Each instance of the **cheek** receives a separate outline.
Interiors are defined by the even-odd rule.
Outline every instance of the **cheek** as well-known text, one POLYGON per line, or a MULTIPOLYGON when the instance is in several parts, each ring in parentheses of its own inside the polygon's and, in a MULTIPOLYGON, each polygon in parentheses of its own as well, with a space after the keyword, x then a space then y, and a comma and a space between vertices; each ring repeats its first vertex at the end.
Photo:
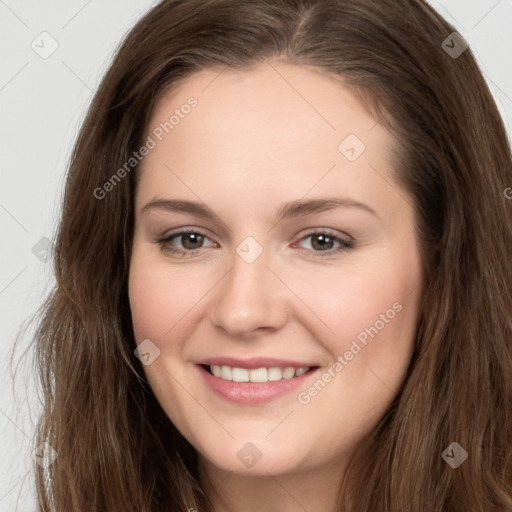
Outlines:
POLYGON ((312 273, 301 278, 296 278, 291 287, 307 307, 303 320, 317 333, 323 341, 330 345, 331 353, 339 354, 351 340, 358 338, 363 342, 377 331, 381 332, 415 325, 417 302, 417 289, 420 277, 413 266, 397 266, 380 263, 372 268, 371 264, 365 265, 356 270, 350 267, 327 271, 312 273))
MULTIPOLYGON (((311 300, 307 305, 321 317, 321 323, 316 319, 316 340, 324 346, 332 357, 332 363, 319 375, 319 379, 309 387, 301 390, 297 397, 308 421, 320 418, 332 417, 333 404, 337 404, 338 416, 344 418, 345 433, 340 428, 332 437, 344 444, 351 429, 353 435, 363 435, 384 413, 403 383, 412 356, 419 312, 420 289, 415 266, 396 266, 393 272, 389 264, 383 273, 369 272, 353 272, 339 273, 335 279, 331 276, 321 276, 307 282, 307 289, 303 287, 301 293, 307 293, 311 300)), ((308 328, 313 329, 313 319, 308 328)))
POLYGON ((316 333, 316 338, 339 364, 334 368, 330 366, 332 375, 325 375, 326 379, 333 379, 332 392, 346 393, 350 389, 360 397, 359 406, 369 414, 375 414, 371 410, 379 402, 384 408, 390 390, 397 391, 405 375, 413 352, 419 313, 419 304, 421 293, 420 259, 416 252, 408 254, 404 250, 401 254, 373 257, 357 268, 339 269, 335 272, 318 273, 302 281, 301 285, 297 282, 299 296, 310 298, 304 301, 316 315, 308 314, 310 331, 316 333))
MULTIPOLYGON (((164 328, 164 315, 162 315, 162 310, 173 311, 173 305, 168 303, 172 294, 163 294, 161 289, 154 281, 154 277, 149 273, 145 272, 136 264, 132 264, 130 272, 130 276, 128 289, 133 327, 136 341, 139 342, 144 338, 157 339, 164 328)), ((172 323, 172 317, 168 320, 172 323)))
POLYGON ((186 315, 201 294, 196 283, 191 283, 184 272, 176 271, 169 273, 154 263, 141 252, 133 254, 130 267, 128 290, 135 339, 139 342, 146 338, 150 339, 158 345, 175 327, 186 315))

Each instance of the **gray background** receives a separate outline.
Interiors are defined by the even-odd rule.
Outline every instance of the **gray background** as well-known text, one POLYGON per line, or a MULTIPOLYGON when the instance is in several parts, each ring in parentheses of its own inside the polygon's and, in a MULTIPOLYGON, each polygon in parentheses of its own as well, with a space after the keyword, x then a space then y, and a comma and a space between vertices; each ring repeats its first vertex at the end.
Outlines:
MULTIPOLYGON (((52 284, 51 266, 45 262, 45 239, 52 240, 58 216, 66 166, 75 137, 86 108, 122 37, 138 18, 155 2, 141 0, 37 1, 0 0, 0 177, 0 228, 2 244, 0 272, 0 377, 2 384, 0 400, 0 511, 36 511, 30 468, 32 453, 31 439, 39 408, 33 375, 27 358, 19 365, 17 377, 13 382, 10 365, 13 342, 27 318, 35 311, 52 284), (49 56, 45 55, 56 43, 59 47, 49 56), (46 31, 51 36, 39 36, 46 31)), ((510 135, 512 135, 512 0, 442 0, 431 2, 456 28, 470 44, 493 93, 510 135)), ((34 330, 30 329, 21 338, 14 360, 16 365, 34 330)))

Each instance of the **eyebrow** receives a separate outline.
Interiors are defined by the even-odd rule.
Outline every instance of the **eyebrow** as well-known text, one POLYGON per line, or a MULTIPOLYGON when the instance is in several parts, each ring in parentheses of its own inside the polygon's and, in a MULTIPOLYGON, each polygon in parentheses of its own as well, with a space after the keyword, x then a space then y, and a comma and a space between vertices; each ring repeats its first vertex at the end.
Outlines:
MULTIPOLYGON (((323 198, 304 200, 298 200, 286 203, 278 209, 276 216, 278 222, 290 218, 296 218, 319 213, 341 207, 346 208, 356 208, 364 211, 378 218, 381 218, 374 209, 365 204, 347 197, 327 197, 323 198)), ((186 200, 180 200, 160 199, 156 198, 147 203, 141 210, 141 214, 153 209, 160 209, 180 213, 187 213, 192 214, 207 220, 216 220, 225 226, 225 223, 209 208, 204 204, 186 200)))

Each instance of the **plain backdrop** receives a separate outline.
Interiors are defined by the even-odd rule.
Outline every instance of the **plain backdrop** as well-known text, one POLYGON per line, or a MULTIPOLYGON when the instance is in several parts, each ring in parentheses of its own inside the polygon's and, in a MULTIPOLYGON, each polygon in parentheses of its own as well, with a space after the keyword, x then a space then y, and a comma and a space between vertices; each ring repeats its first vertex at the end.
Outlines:
MULTIPOLYGON (((0 396, 0 510, 36 512, 31 469, 33 453, 32 438, 39 408, 34 378, 29 359, 19 358, 30 340, 31 328, 21 335, 13 366, 19 368, 15 380, 12 375, 11 360, 13 343, 23 324, 34 312, 52 285, 51 265, 46 262, 59 213, 67 161, 84 113, 122 37, 138 18, 155 3, 147 0, 48 0, 44 2, 33 0, 0 0, 0 227, 1 239, 0 290, 0 377, 2 384, 0 396)), ((498 105, 510 135, 512 131, 512 4, 510 0, 441 0, 431 2, 456 28, 468 42, 478 61, 498 105)))

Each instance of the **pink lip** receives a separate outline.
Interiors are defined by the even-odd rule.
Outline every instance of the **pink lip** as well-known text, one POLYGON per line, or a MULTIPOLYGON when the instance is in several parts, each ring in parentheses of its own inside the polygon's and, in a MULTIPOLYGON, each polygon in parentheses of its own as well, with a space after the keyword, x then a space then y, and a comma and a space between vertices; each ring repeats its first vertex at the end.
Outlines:
MULTIPOLYGON (((202 366, 198 365, 197 367, 207 386, 215 393, 221 397, 230 401, 245 405, 256 405, 266 403, 288 394, 300 387, 304 385, 306 380, 310 378, 313 373, 316 373, 317 369, 309 371, 299 377, 261 383, 243 382, 235 382, 222 379, 210 374, 208 370, 202 366)), ((267 364, 252 367, 255 368, 266 366, 267 364)), ((239 367, 240 362, 233 366, 239 367)), ((272 364, 267 367, 272 366, 280 366, 272 364)), ((287 365, 285 366, 294 366, 293 364, 287 365)))
POLYGON ((230 357, 214 357, 195 362, 196 364, 209 366, 213 365, 220 366, 227 366, 239 368, 250 369, 277 367, 282 368, 290 367, 299 368, 306 367, 310 368, 316 366, 315 364, 270 358, 256 357, 258 358, 241 359, 230 357))

